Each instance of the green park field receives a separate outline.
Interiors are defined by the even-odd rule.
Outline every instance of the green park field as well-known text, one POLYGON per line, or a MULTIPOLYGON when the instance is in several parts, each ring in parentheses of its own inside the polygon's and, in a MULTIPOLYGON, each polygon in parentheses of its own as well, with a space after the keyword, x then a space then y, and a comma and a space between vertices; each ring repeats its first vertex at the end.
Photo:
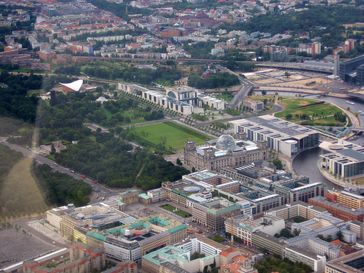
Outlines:
POLYGON ((284 110, 276 114, 276 116, 293 122, 305 125, 320 126, 344 126, 346 122, 346 117, 342 110, 334 105, 325 102, 321 102, 318 100, 302 98, 284 98, 279 102, 284 108, 284 110))
POLYGON ((183 148, 186 141, 190 140, 195 142, 198 144, 203 144, 205 141, 211 139, 205 135, 187 127, 176 123, 167 121, 165 122, 150 124, 142 126, 138 126, 133 129, 136 134, 142 139, 155 145, 164 144, 167 148, 171 148, 173 150, 179 150, 183 148))

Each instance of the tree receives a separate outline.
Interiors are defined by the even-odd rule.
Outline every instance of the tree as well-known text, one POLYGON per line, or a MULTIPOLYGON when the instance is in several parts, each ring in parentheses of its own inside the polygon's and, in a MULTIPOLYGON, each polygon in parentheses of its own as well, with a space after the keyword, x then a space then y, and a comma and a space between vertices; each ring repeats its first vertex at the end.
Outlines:
POLYGON ((276 168, 276 169, 281 170, 283 169, 283 165, 281 160, 277 158, 274 158, 272 162, 276 168))
POLYGON ((288 120, 291 120, 293 117, 293 115, 289 113, 290 114, 288 114, 284 117, 288 120))
POLYGON ((51 154, 52 155, 56 154, 56 150, 54 145, 52 142, 51 147, 50 155, 51 154))
POLYGON ((180 166, 182 166, 182 162, 178 157, 176 160, 176 164, 180 166))

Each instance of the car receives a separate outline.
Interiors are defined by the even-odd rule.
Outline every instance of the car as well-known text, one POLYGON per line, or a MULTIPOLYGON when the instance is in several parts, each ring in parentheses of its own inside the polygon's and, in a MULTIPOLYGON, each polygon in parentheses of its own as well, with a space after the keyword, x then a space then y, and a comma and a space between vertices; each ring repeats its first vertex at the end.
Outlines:
POLYGON ((73 170, 70 171, 73 173, 75 173, 75 171, 73 170))

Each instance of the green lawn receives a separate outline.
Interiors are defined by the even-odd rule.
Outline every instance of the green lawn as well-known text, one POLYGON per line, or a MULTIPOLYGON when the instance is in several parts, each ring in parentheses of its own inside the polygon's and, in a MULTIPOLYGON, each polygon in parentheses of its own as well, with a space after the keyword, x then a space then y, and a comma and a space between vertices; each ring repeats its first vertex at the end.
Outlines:
POLYGON ((195 142, 198 144, 203 144, 205 141, 211 139, 205 135, 187 127, 176 123, 167 121, 165 122, 150 124, 138 127, 136 127, 133 129, 136 134, 143 139, 155 145, 163 143, 168 148, 172 148, 172 150, 179 150, 183 148, 186 141, 190 140, 195 142))
POLYGON ((291 121, 297 123, 306 125, 327 126, 342 126, 346 123, 335 119, 334 114, 339 112, 342 113, 342 110, 335 106, 328 103, 314 104, 320 101, 319 100, 300 98, 283 98, 280 103, 283 105, 284 109, 283 111, 276 114, 277 117, 283 118, 291 121), (306 115, 306 119, 302 118, 302 115, 306 115))
POLYGON ((178 209, 175 207, 169 204, 167 204, 160 206, 160 207, 168 211, 175 213, 175 214, 184 218, 187 218, 191 216, 191 214, 185 211, 178 209))
POLYGON ((232 92, 223 92, 219 94, 216 97, 219 99, 221 99, 227 102, 229 102, 233 99, 234 95, 232 92))

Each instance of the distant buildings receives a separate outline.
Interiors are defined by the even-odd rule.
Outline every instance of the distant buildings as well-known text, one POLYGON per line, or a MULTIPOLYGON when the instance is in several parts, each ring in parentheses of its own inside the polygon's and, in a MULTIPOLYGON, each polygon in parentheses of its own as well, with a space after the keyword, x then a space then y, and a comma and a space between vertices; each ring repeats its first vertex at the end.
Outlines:
POLYGON ((322 47, 321 43, 317 42, 312 42, 314 43, 306 44, 299 44, 298 49, 297 47, 297 52, 300 53, 306 53, 306 54, 314 56, 322 54, 321 53, 321 47, 322 47))
POLYGON ((292 157, 307 149, 318 147, 319 143, 319 133, 306 127, 280 119, 270 115, 263 116, 255 117, 230 122, 234 127, 234 132, 238 134, 245 133, 247 139, 257 142, 261 141, 265 141, 270 149, 277 151, 291 158, 292 157))

